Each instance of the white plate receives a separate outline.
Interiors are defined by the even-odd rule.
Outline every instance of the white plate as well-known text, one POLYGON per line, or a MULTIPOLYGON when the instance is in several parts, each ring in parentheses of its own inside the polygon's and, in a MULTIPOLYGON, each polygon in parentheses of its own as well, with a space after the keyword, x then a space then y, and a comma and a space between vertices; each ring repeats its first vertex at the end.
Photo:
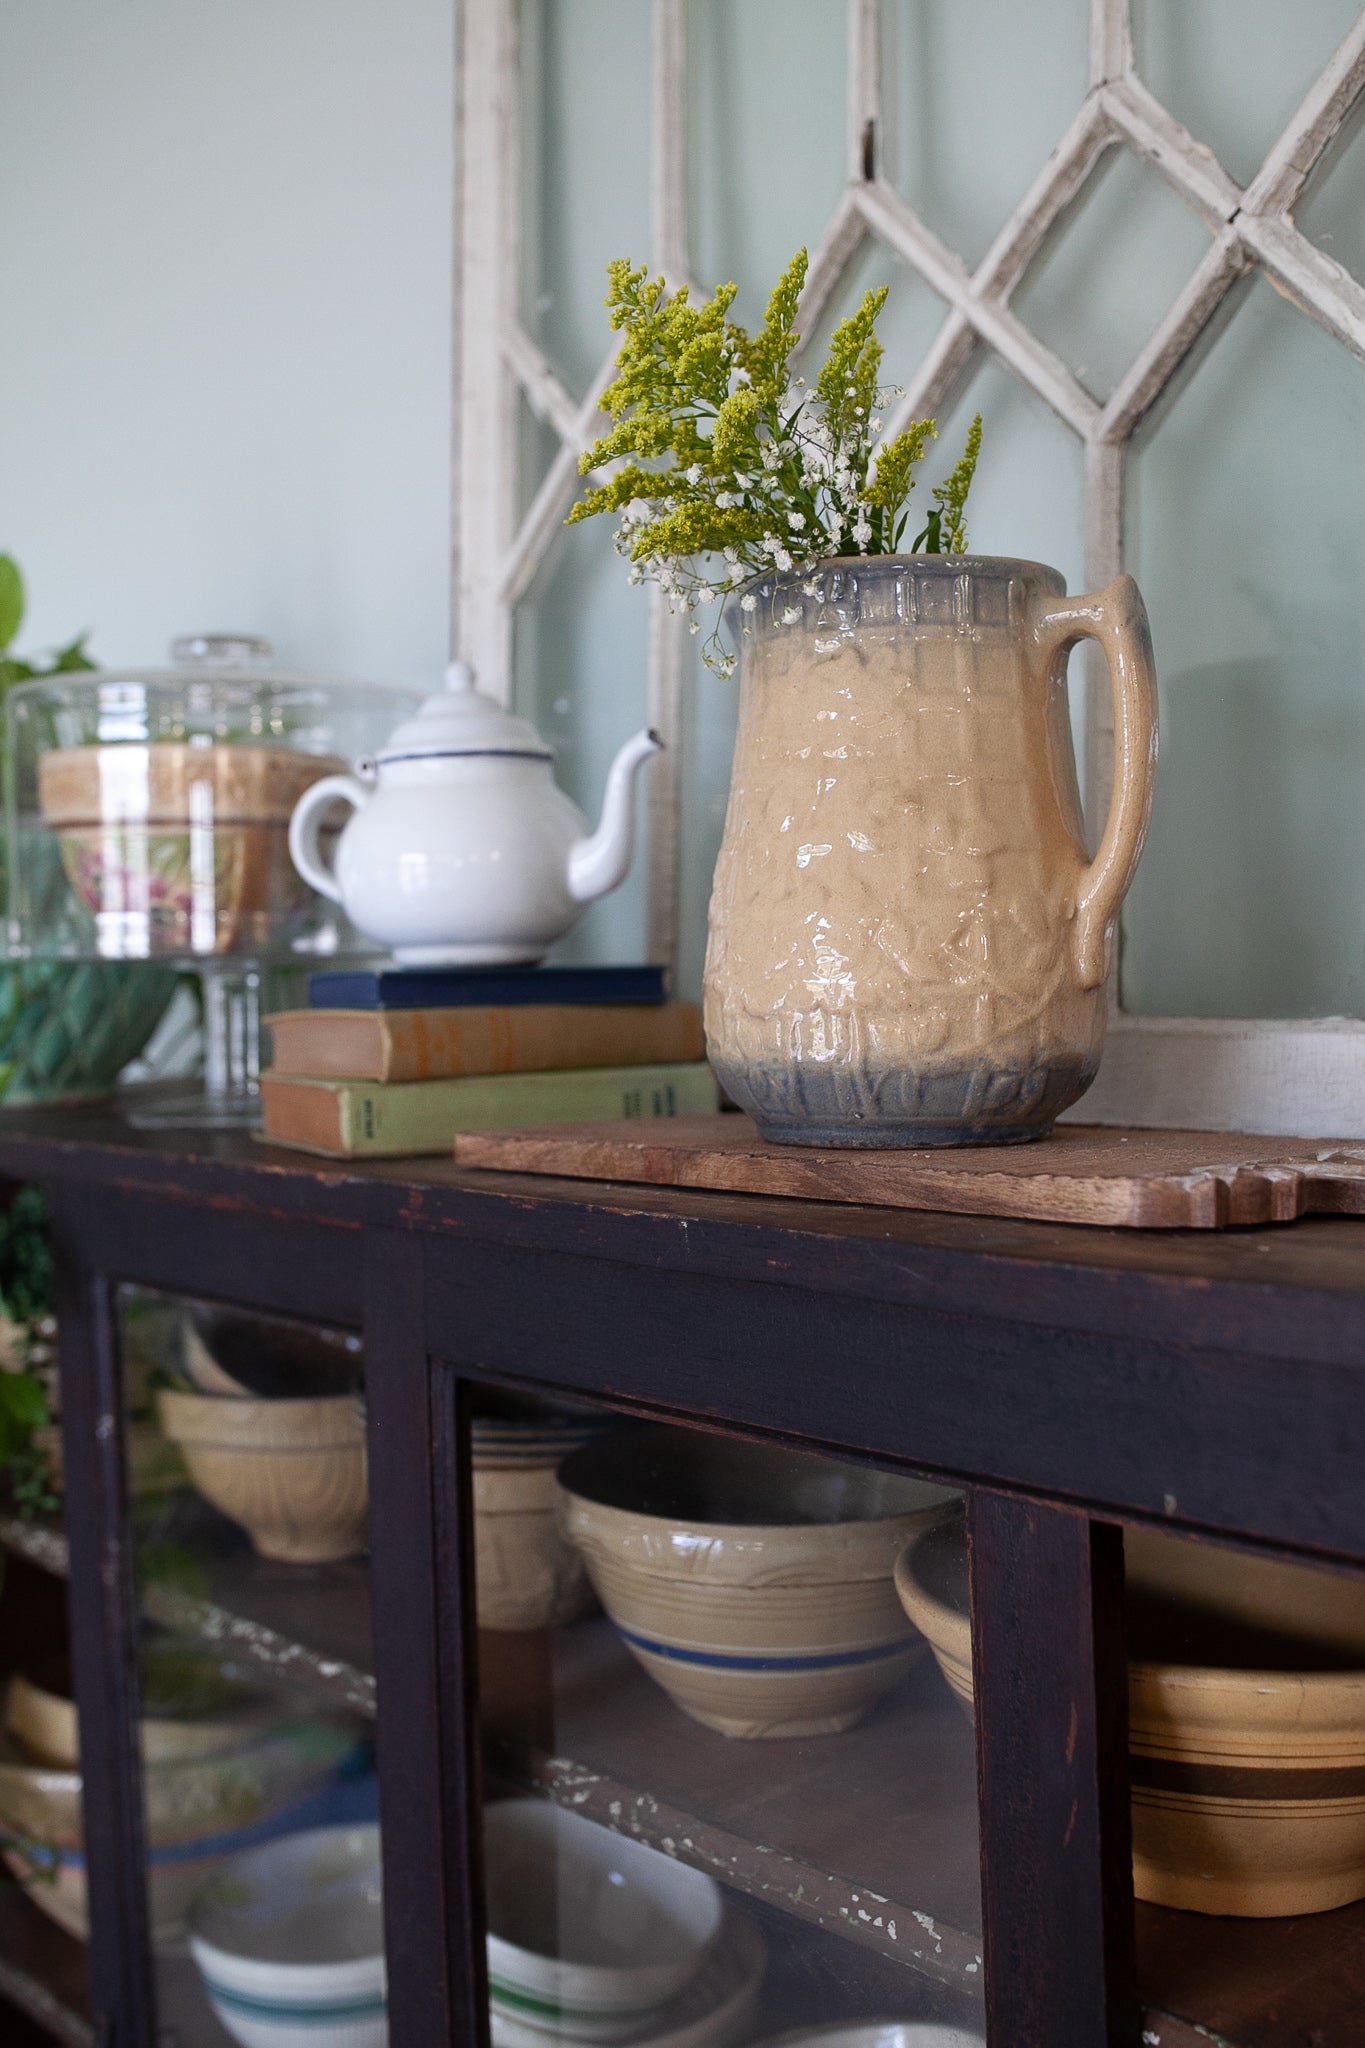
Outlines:
POLYGON ((836 2022, 789 2032, 761 2044, 759 2048, 986 2048, 984 2036, 977 2032, 932 2022, 852 2021, 846 2024, 836 2022))
MULTIPOLYGON (((676 1999, 656 2015, 647 2028, 615 2048, 731 2048, 744 2037, 752 2018, 766 1963, 765 1945, 759 1929, 739 1908, 727 1905, 720 1933, 710 1955, 692 1984, 676 1999)), ((490 2014, 492 2048, 543 2048, 575 2041, 576 2037, 560 2031, 533 2026, 495 2011, 490 2014)))

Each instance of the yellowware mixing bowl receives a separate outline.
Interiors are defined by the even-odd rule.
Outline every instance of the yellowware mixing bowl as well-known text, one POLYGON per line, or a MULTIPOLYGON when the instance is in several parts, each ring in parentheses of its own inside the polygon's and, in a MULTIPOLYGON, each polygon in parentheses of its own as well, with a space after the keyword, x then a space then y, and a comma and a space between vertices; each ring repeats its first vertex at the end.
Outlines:
MULTIPOLYGON (((1140 1530, 1126 1537, 1132 1649, 1129 1680, 1135 1890, 1141 1899, 1187 1910, 1244 1917, 1274 1917, 1324 1911, 1365 1897, 1365 1583, 1140 1530)), ((897 1564, 896 1584, 907 1613, 927 1637, 946 1679, 970 1711, 972 1688, 967 1562, 961 1521, 957 1517, 915 1539, 897 1564)))
POLYGON ((676 1428, 649 1427, 606 1436, 572 1456, 560 1470, 563 1527, 582 1552, 597 1593, 631 1653, 687 1714, 724 1734, 746 1737, 810 1736, 846 1730, 901 1676, 923 1645, 899 1608, 892 1578, 895 1557, 911 1534, 940 1515, 954 1496, 940 1486, 772 1446, 676 1428))
POLYGON ((247 1531, 261 1556, 291 1562, 327 1562, 351 1556, 365 1549, 368 1499, 364 1420, 351 1395, 302 1399, 237 1398, 166 1389, 158 1397, 160 1423, 167 1437, 179 1445, 195 1487, 210 1502, 247 1531))

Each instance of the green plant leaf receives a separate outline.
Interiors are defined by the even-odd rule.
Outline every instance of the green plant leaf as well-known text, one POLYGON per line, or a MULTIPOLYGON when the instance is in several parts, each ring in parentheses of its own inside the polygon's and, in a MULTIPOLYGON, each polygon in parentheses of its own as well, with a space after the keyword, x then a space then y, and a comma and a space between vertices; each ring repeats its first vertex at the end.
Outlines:
POLYGON ((98 665, 87 656, 86 647, 89 636, 88 630, 57 651, 53 658, 49 673, 93 672, 98 665))
POLYGON ((25 593, 22 575, 16 562, 8 554, 0 554, 0 652, 9 647, 18 633, 25 611, 25 593))
POLYGON ((0 1462, 7 1463, 26 1448, 34 1430, 42 1427, 51 1419, 46 1398, 39 1381, 28 1372, 0 1372, 0 1462))

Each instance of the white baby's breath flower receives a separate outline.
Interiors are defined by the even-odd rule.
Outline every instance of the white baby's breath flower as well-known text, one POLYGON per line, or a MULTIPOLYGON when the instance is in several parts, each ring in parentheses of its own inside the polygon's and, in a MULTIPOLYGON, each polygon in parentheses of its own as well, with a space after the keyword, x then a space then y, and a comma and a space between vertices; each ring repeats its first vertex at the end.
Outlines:
POLYGON ((744 613, 753 613, 757 608, 758 601, 757 597, 752 591, 744 595, 741 600, 741 608, 744 613))
POLYGON ((702 605, 709 605, 715 601, 716 593, 710 585, 703 583, 698 588, 696 592, 696 601, 702 605))
POLYGON ((694 619, 690 619, 688 626, 688 630, 690 634, 695 635, 699 633, 700 629, 699 623, 694 619))
POLYGON ((685 474, 688 482, 694 486, 699 485, 702 475, 702 470, 700 464, 694 463, 686 469, 685 474))
POLYGON ((881 415, 874 415, 869 422, 871 430, 875 432, 881 429, 883 422, 881 415))
POLYGON ((775 554, 774 559, 778 568, 784 572, 790 571, 793 565, 793 559, 789 551, 785 548, 779 548, 775 554))
POLYGON ((733 674, 737 663, 734 654, 727 654, 720 657, 717 666, 717 672, 723 678, 727 679, 733 674))
POLYGON ((861 553, 865 552, 871 537, 872 530, 870 520, 865 509, 860 507, 858 518, 853 527, 853 537, 861 553))
POLYGON ((805 516, 798 512, 793 512, 788 515, 788 524, 791 529, 798 532, 802 531, 806 524, 805 516))
POLYGON ((716 493, 715 503, 718 510, 730 510, 736 501, 727 490, 716 493))
POLYGON ((804 594, 813 598, 817 598, 822 594, 819 583, 813 579, 804 582, 802 586, 804 594))
POLYGON ((736 549, 732 546, 726 546, 723 551, 725 561, 733 564, 738 562, 738 555, 736 549))
POLYGON ((789 605, 783 608, 782 616, 782 623, 788 625, 799 623, 802 617, 802 613, 799 607, 789 605))
POLYGON ((781 461, 781 454, 776 446, 770 443, 763 447, 761 457, 764 470, 770 472, 780 467, 781 461))

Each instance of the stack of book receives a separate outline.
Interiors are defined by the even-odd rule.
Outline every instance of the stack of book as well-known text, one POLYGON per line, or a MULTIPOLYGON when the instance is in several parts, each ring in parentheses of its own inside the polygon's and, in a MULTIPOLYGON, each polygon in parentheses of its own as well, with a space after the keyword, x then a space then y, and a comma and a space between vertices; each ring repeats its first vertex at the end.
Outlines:
POLYGON ((707 1113, 718 1109, 717 1085, 704 1059, 701 1020, 696 1005, 666 1000, 663 970, 652 966, 327 972, 312 976, 309 1008, 270 1016, 274 1063, 262 1076, 263 1136, 271 1142, 338 1157, 448 1153, 457 1131, 609 1119, 707 1113))

